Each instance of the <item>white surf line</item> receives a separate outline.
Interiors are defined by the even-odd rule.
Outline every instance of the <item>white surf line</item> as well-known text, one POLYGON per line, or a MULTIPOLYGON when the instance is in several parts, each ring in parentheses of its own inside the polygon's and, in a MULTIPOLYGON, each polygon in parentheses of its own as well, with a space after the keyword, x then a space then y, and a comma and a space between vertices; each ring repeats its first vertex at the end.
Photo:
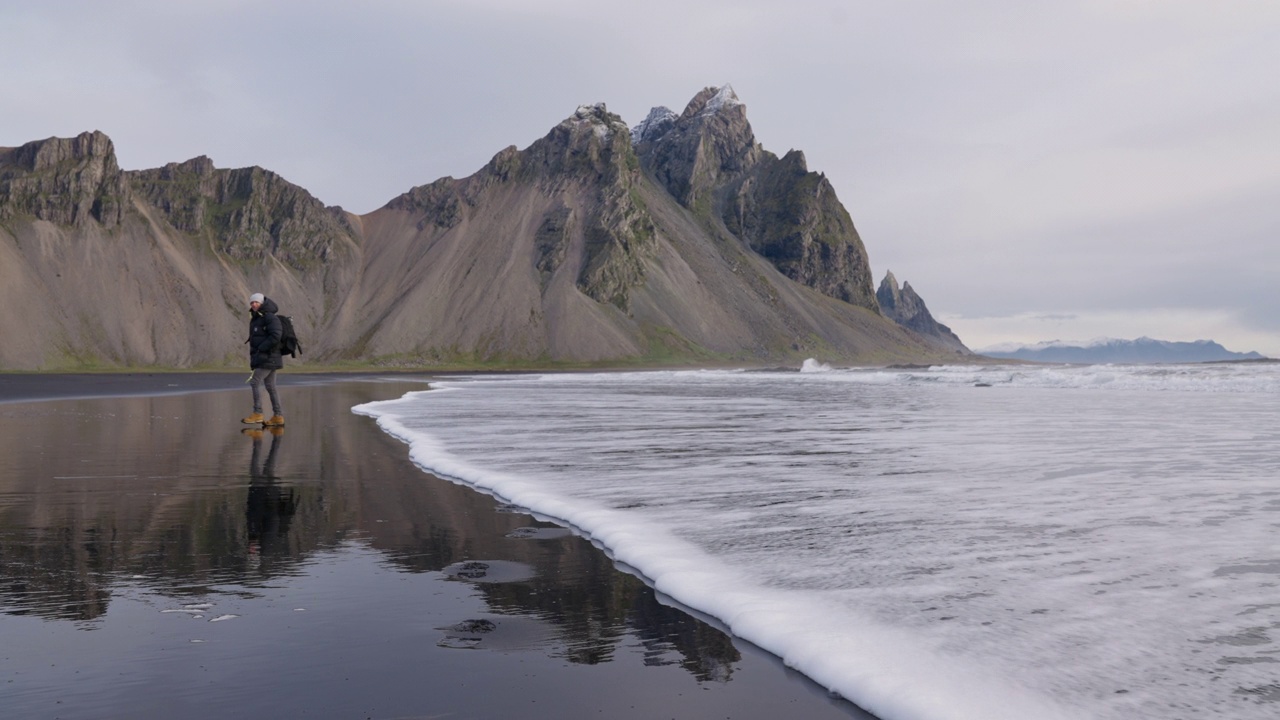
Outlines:
POLYGON ((740 570, 724 565, 693 545, 624 512, 579 501, 544 490, 537 482, 505 473, 485 471, 447 452, 430 433, 410 431, 393 412, 375 413, 376 402, 354 407, 354 413, 374 417, 379 427, 410 447, 409 459, 423 471, 492 496, 504 502, 540 513, 601 545, 612 559, 634 568, 656 590, 721 621, 731 633, 779 657, 784 664, 875 715, 890 720, 1078 720, 1080 715, 1049 698, 1011 684, 979 669, 960 666, 933 647, 929 640, 861 616, 853 626, 836 628, 825 624, 796 628, 795 618, 824 618, 843 611, 824 602, 757 585, 740 570))

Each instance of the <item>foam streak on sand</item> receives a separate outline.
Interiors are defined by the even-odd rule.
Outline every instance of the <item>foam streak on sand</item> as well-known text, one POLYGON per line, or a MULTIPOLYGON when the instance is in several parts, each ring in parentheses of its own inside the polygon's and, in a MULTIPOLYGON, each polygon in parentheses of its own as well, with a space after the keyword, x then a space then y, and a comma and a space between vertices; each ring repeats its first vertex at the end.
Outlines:
POLYGON ((733 632, 779 655, 791 666, 887 719, 1272 717, 1276 645, 1268 634, 1280 621, 1272 590, 1280 565, 1275 529, 1280 495, 1271 478, 1280 461, 1276 412, 1280 373, 1274 366, 1210 368, 960 368, 802 373, 696 372, 537 376, 450 381, 433 391, 355 408, 407 443, 416 464, 577 527, 678 601, 723 620, 733 632))

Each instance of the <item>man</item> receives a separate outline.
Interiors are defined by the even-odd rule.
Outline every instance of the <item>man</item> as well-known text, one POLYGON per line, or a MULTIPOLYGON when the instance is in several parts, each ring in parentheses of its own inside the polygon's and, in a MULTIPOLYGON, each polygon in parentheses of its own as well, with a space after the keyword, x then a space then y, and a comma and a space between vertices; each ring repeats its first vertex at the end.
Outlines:
POLYGON ((276 388, 276 372, 284 366, 280 346, 284 326, 276 315, 278 308, 276 303, 261 293, 255 293, 249 298, 251 315, 248 341, 252 373, 250 380, 253 397, 253 414, 241 420, 246 424, 261 424, 267 427, 284 426, 283 410, 276 388), (265 385, 273 408, 273 416, 269 419, 264 419, 262 412, 261 389, 265 385))

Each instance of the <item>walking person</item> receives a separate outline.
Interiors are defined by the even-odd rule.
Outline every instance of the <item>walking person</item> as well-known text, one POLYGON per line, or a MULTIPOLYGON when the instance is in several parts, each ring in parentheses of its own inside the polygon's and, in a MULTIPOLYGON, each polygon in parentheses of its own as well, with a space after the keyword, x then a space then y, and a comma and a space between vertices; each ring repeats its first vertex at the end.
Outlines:
POLYGON ((276 389, 276 372, 283 367, 281 344, 283 325, 277 315, 278 307, 275 302, 260 293, 255 293, 249 298, 251 315, 248 341, 252 374, 250 381, 253 397, 253 414, 241 420, 247 424, 261 424, 268 427, 284 425, 283 409, 276 389), (273 413, 272 418, 264 419, 261 392, 264 384, 271 402, 273 413))

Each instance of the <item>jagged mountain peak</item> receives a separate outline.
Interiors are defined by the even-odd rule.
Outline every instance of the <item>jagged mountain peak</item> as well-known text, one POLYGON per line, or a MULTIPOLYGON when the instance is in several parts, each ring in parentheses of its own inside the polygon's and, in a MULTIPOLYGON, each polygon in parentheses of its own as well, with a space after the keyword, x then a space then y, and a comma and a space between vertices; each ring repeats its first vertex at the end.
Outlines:
POLYGON ((73 138, 61 138, 53 137, 27 143, 16 149, 13 158, 14 163, 29 171, 39 172, 70 160, 79 161, 95 158, 103 159, 115 164, 115 155, 113 142, 105 133, 96 130, 83 132, 73 138))
POLYGON ((622 166, 637 165, 631 146, 629 129, 621 117, 609 111, 604 103, 580 105, 573 114, 552 128, 547 135, 533 143, 525 151, 505 151, 490 164, 489 171, 495 171, 503 180, 515 177, 594 174, 615 177, 620 175, 622 166))
MULTIPOLYGON (((782 159, 785 164, 789 164, 798 174, 806 174, 810 172, 808 168, 806 156, 803 151, 792 149, 785 154, 782 159)), ((825 175, 818 173, 819 178, 825 183, 825 175)))
POLYGON ((189 172, 199 176, 209 175, 215 172, 216 167, 212 159, 205 155, 201 155, 180 163, 170 163, 163 167, 172 171, 189 172))
POLYGON ((647 116, 641 123, 631 129, 631 138, 633 145, 654 140, 660 137, 672 128, 680 116, 665 106, 657 106, 652 108, 647 116))
POLYGON ((459 179, 447 177, 413 188, 387 203, 386 208, 426 213, 430 222, 443 228, 452 228, 462 219, 461 204, 473 205, 486 188, 494 184, 520 180, 531 181, 572 178, 585 179, 618 178, 624 175, 623 166, 639 166, 630 145, 630 132, 622 118, 609 111, 605 103, 580 104, 573 113, 552 127, 548 133, 522 150, 513 145, 500 150, 478 173, 459 179))
POLYGON ((703 89, 690 101, 681 115, 675 118, 651 114, 656 121, 642 133, 643 141, 635 145, 645 168, 682 204, 690 208, 709 202, 714 203, 717 189, 734 183, 756 166, 763 154, 746 117, 745 108, 728 85, 721 88, 711 87, 703 89))
POLYGON ((922 300, 907 283, 901 285, 892 271, 887 271, 877 291, 877 299, 885 315, 904 325, 912 318, 923 313, 928 313, 922 300))
POLYGON ((823 175, 809 171, 804 153, 792 149, 781 159, 758 144, 746 115, 746 107, 729 84, 700 90, 678 116, 664 108, 653 108, 646 120, 631 131, 634 148, 647 175, 694 215, 736 237, 750 249, 766 258, 788 277, 825 295, 878 312, 866 254, 852 221, 823 175))
POLYGON ((881 302, 882 308, 887 304, 890 309, 901 309, 908 308, 913 312, 918 309, 928 313, 923 301, 908 281, 900 284, 896 277, 891 271, 887 271, 877 293, 878 299, 883 292, 884 298, 881 302))
POLYGON ((754 136, 745 117, 745 106, 728 83, 720 87, 706 87, 691 99, 682 113, 678 114, 664 106, 653 107, 646 118, 631 130, 631 138, 634 145, 657 142, 678 126, 686 134, 691 127, 697 132, 701 132, 707 119, 727 115, 726 110, 735 109, 732 118, 723 118, 729 123, 745 129, 745 135, 739 132, 748 146, 754 143, 754 136))
POLYGON ((51 138, 29 142, 19 147, 0 151, 0 217, 23 214, 58 224, 79 225, 92 218, 108 228, 118 224, 129 201, 129 190, 117 161, 112 141, 106 134, 96 130, 82 133, 73 138, 51 138))
POLYGON ((721 87, 707 87, 694 96, 675 123, 675 129, 693 135, 703 136, 719 146, 719 153, 731 155, 750 155, 754 160, 760 149, 746 115, 746 106, 738 97, 729 84, 721 87))
POLYGON ((609 112, 604 102, 580 105, 572 116, 561 123, 562 127, 567 124, 579 127, 589 126, 596 135, 607 142, 615 132, 620 132, 629 136, 629 130, 621 117, 613 113, 609 112))
POLYGON ((897 279, 890 270, 883 279, 876 293, 876 298, 884 315, 898 324, 916 332, 940 347, 965 354, 970 352, 958 337, 947 326, 936 321, 931 314, 923 300, 907 281, 900 286, 897 279))
POLYGON ((64 138, 52 137, 42 140, 32 141, 11 150, 6 163, 28 172, 41 172, 68 161, 81 161, 94 158, 115 160, 114 144, 104 132, 95 130, 83 132, 73 138, 64 138))
POLYGON ((727 110, 741 108, 740 112, 745 114, 745 107, 729 83, 719 87, 709 87, 705 88, 695 96, 685 108, 682 118, 713 116, 727 110))
POLYGON ((132 191, 152 205, 176 229, 189 234, 212 238, 227 256, 240 260, 259 260, 271 256, 302 271, 324 262, 338 246, 349 243, 350 227, 340 207, 329 208, 303 188, 292 183, 276 173, 257 166, 234 169, 217 169, 210 158, 202 155, 180 163, 170 163, 159 168, 125 172, 132 191))

